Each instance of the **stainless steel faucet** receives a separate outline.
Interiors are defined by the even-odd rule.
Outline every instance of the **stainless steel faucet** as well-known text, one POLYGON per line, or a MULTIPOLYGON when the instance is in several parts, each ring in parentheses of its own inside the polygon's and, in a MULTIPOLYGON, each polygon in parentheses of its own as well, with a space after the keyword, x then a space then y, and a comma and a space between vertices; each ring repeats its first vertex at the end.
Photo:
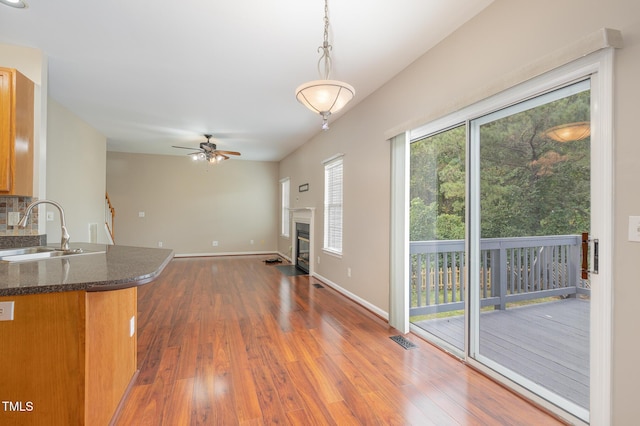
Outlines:
POLYGON ((61 205, 55 201, 47 200, 39 200, 32 203, 28 206, 24 215, 20 220, 17 225, 18 227, 23 228, 25 227, 29 218, 32 209, 39 204, 46 203, 50 204, 54 206, 59 210, 61 223, 61 230, 62 234, 61 241, 61 250, 68 251, 70 250, 69 244, 70 238, 66 226, 64 211, 61 205))

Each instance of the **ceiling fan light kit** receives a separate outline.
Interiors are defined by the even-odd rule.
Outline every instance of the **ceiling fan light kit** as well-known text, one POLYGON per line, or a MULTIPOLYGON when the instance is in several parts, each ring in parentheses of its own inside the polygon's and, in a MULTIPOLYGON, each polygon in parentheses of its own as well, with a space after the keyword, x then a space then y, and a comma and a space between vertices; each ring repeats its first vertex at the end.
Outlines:
MULTIPOLYGON (((218 150, 217 145, 211 142, 212 135, 208 134, 205 134, 206 142, 201 142, 199 145, 199 150, 188 154, 194 161, 203 160, 207 161, 210 164, 216 164, 228 159, 230 155, 238 156, 242 155, 238 152, 234 151, 218 150)), ((198 148, 196 148, 177 146, 173 146, 173 148, 193 150, 198 148)))
POLYGON ((344 82, 329 79, 332 65, 330 54, 332 47, 328 42, 328 31, 329 27, 328 8, 328 0, 325 0, 324 33, 324 37, 323 44, 317 50, 321 52, 321 56, 318 62, 318 70, 322 79, 308 82, 301 85, 296 89, 296 97, 299 102, 315 113, 319 114, 323 119, 322 130, 329 130, 328 119, 330 115, 342 109, 355 95, 355 89, 350 85, 344 82))

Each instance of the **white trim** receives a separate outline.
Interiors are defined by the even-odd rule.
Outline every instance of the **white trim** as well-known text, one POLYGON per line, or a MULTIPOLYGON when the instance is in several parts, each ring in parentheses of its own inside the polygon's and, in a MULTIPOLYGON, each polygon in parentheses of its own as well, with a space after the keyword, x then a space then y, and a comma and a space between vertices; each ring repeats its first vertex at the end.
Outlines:
POLYGON ((347 297, 347 298, 360 305, 386 320, 388 320, 389 316, 388 313, 382 310, 376 306, 354 294, 328 279, 323 276, 316 273, 310 274, 310 275, 319 280, 324 284, 325 284, 347 297))
POLYGON ((344 157, 344 153, 336 153, 336 154, 326 159, 322 160, 321 164, 326 165, 340 158, 344 157))
POLYGON ((598 238, 600 246, 599 267, 599 275, 591 274, 591 286, 592 298, 590 314, 591 339, 590 344, 590 423, 596 425, 609 425, 612 421, 611 397, 613 330, 612 324, 613 306, 613 291, 614 287, 612 262, 613 254, 613 153, 614 145, 613 116, 613 85, 614 49, 608 49, 599 55, 597 64, 598 72, 592 76, 592 111, 599 119, 592 123, 592 163, 601 166, 592 172, 592 197, 591 224, 593 238, 598 238))
POLYGON ((226 252, 204 253, 181 253, 173 255, 175 258, 192 257, 214 257, 227 256, 250 255, 264 255, 275 254, 275 251, 248 251, 246 252, 226 252))
POLYGON ((390 238, 390 276, 389 305, 389 324, 404 334, 408 333, 410 329, 409 312, 410 305, 409 301, 410 297, 409 286, 405 284, 410 281, 408 275, 410 258, 407 237, 409 233, 409 196, 410 163, 409 132, 394 138, 390 143, 391 157, 391 175, 403 178, 392 179, 391 185, 390 238))
POLYGON ((283 258, 289 262, 291 263, 291 258, 288 256, 280 252, 277 252, 278 256, 282 257, 283 258))

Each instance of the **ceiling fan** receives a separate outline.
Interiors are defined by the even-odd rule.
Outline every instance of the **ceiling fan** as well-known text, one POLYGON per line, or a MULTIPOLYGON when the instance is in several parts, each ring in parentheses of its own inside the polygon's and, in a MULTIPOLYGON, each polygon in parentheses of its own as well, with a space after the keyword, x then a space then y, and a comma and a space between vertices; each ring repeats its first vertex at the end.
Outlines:
POLYGON ((186 149, 192 150, 196 149, 198 151, 187 154, 192 157, 193 160, 205 160, 210 163, 213 164, 229 159, 231 155, 240 156, 240 152, 222 150, 218 150, 216 144, 211 142, 212 135, 208 134, 205 134, 206 142, 202 142, 199 144, 199 148, 194 148, 178 146, 172 146, 173 148, 186 149))

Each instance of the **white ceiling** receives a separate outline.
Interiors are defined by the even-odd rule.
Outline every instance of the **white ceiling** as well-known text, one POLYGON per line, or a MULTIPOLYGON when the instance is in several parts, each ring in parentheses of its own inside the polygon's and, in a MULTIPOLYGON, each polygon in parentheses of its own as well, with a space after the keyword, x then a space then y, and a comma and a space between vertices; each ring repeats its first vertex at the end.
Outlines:
MULTIPOLYGON (((243 159, 277 162, 320 131, 321 119, 295 101, 294 89, 302 83, 319 78, 317 66, 323 35, 324 2, 320 0, 155 0, 27 0, 28 9, 15 9, 0 4, 0 43, 40 48, 49 60, 49 95, 106 136, 109 150, 131 152, 183 155, 185 151, 174 149, 171 145, 196 146, 204 133, 213 133, 219 149, 241 151, 243 159)), ((332 78, 348 82, 356 88, 356 98, 335 119, 361 101, 453 31, 487 6, 493 0, 329 0, 329 11, 333 66, 332 78)))

